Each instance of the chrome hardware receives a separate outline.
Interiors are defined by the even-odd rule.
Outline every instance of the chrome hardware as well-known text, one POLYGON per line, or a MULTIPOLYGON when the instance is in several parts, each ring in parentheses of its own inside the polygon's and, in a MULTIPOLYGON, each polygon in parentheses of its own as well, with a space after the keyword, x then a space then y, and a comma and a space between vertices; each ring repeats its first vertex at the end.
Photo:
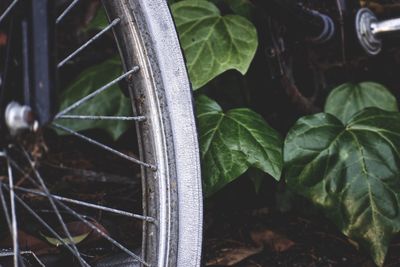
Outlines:
POLYGON ((396 31, 400 31, 400 18, 386 20, 384 21, 379 21, 375 15, 370 9, 366 8, 362 8, 357 12, 355 24, 357 35, 361 45, 368 54, 372 55, 376 55, 380 52, 382 48, 382 44, 381 35, 387 33, 396 31))
POLYGON ((11 134, 14 135, 22 130, 27 130, 29 129, 35 132, 38 128, 38 122, 34 118, 33 113, 30 107, 21 105, 16 102, 12 102, 7 105, 5 112, 5 118, 6 124, 10 130, 11 134))

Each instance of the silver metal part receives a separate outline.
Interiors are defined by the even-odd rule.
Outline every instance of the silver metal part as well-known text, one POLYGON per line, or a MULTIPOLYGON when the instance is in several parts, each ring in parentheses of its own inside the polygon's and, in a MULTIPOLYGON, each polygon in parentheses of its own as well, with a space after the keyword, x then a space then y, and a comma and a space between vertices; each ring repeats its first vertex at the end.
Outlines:
POLYGON ((400 30, 400 18, 395 18, 397 19, 392 19, 374 23, 371 24, 371 30, 374 35, 375 35, 392 32, 400 30))
POLYGON ((382 47, 382 41, 372 30, 371 24, 377 24, 378 22, 377 18, 371 10, 367 8, 363 8, 358 11, 356 16, 356 20, 355 24, 356 28, 357 36, 361 45, 368 54, 373 55, 377 55, 381 51, 382 47))
POLYGON ((135 105, 136 115, 146 116, 146 122, 138 125, 141 139, 139 143, 142 148, 144 162, 155 163, 157 167, 157 173, 147 168, 142 168, 146 194, 144 198, 145 215, 157 219, 158 224, 144 224, 144 243, 142 255, 155 267, 173 266, 178 267, 200 267, 202 233, 202 199, 200 161, 197 139, 195 118, 193 112, 192 93, 176 30, 166 0, 134 0, 114 1, 102 0, 111 19, 117 17, 121 18, 121 23, 114 28, 126 71, 139 64, 140 70, 132 80, 134 99, 144 99, 143 104, 135 105))
POLYGON ((12 10, 16 5, 17 4, 19 0, 14 0, 6 9, 0 16, 0 23, 4 20, 5 16, 6 18, 7 16, 12 10))
MULTIPOLYGON (((108 31, 114 31, 126 73, 73 104, 56 115, 55 119, 105 120, 137 120, 136 127, 138 134, 139 160, 65 127, 59 128, 87 142, 141 165, 143 215, 129 213, 130 217, 143 220, 142 248, 139 252, 129 250, 90 221, 65 204, 98 209, 116 214, 128 216, 124 211, 85 202, 52 195, 49 191, 30 156, 25 158, 31 166, 28 171, 33 175, 23 175, 48 199, 54 213, 60 218, 61 227, 65 225, 58 211, 60 209, 84 223, 129 256, 128 260, 121 259, 117 254, 109 264, 124 266, 135 266, 135 261, 141 266, 163 267, 167 266, 182 267, 200 267, 202 240, 202 199, 199 148, 192 99, 192 93, 175 26, 166 0, 126 0, 116 1, 102 0, 111 24, 59 63, 60 68, 108 31), (125 78, 129 81, 129 92, 132 100, 133 117, 93 116, 89 114, 75 114, 67 113, 125 78)), ((51 226, 15 192, 16 187, 0 183, 0 187, 13 192, 13 196, 19 206, 31 214, 33 218, 66 247, 80 262, 82 266, 86 266, 84 260, 76 249, 51 226)), ((24 107, 15 102, 10 108, 8 118, 13 132, 31 125, 21 113, 24 107), (25 119, 18 120, 24 127, 17 127, 14 116, 16 114, 25 119)), ((62 14, 59 21, 72 10, 73 5, 79 0, 70 0, 71 5, 62 14)), ((15 170, 22 169, 17 165, 12 165, 15 170)), ((0 205, 7 202, 1 200, 0 189, 0 205)))
POLYGON ((320 35, 313 38, 310 41, 314 43, 319 44, 325 43, 330 40, 331 40, 335 33, 335 25, 332 19, 328 16, 324 14, 320 13, 316 11, 313 11, 314 14, 318 16, 323 20, 324 24, 324 28, 320 34, 320 35))
POLYGON ((111 23, 101 31, 94 36, 68 56, 57 65, 58 68, 60 68, 64 65, 70 60, 77 55, 86 48, 93 43, 107 32, 109 31, 116 25, 120 22, 120 19, 118 18, 114 20, 111 23))
POLYGON ((400 18, 392 19, 387 20, 379 22, 377 18, 371 10, 367 8, 363 8, 358 11, 356 18, 356 30, 359 41, 362 46, 368 54, 373 55, 377 55, 381 51, 382 45, 382 41, 380 37, 383 34, 398 31, 400 31, 400 18))
POLYGON ((10 102, 7 106, 5 112, 5 118, 6 124, 10 130, 11 134, 15 134, 20 131, 29 129, 35 131, 38 129, 38 122, 34 120, 33 113, 30 107, 21 105, 16 102, 10 102))

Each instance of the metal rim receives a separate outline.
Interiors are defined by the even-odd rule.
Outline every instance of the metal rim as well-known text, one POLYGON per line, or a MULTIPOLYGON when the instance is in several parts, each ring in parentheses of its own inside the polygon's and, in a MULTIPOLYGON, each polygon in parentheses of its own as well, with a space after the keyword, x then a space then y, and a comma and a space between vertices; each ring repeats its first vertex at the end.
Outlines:
MULTIPOLYGON (((168 200, 170 205, 163 209, 160 205, 160 215, 170 219, 169 223, 161 219, 157 229, 148 229, 150 233, 157 230, 160 236, 166 235, 158 245, 158 259, 157 266, 199 266, 200 262, 202 231, 202 201, 199 157, 191 91, 184 62, 173 22, 166 2, 159 0, 149 0, 133 1, 126 0, 122 1, 102 1, 113 10, 114 14, 110 14, 111 18, 118 14, 127 19, 126 25, 122 24, 116 34, 127 70, 135 63, 135 57, 132 53, 139 42, 143 45, 144 53, 138 53, 147 56, 138 60, 147 67, 152 74, 144 74, 154 79, 142 79, 149 82, 145 85, 133 84, 136 90, 136 97, 141 94, 146 94, 151 102, 148 106, 159 107, 152 117, 159 126, 152 129, 142 129, 144 133, 152 130, 152 135, 157 136, 163 128, 165 132, 164 138, 160 136, 155 141, 161 162, 165 162, 163 172, 171 177, 163 176, 166 180, 171 179, 168 183, 163 185, 159 184, 159 188, 166 191, 160 193, 159 205, 168 200), (165 154, 169 158, 162 158, 165 154), (143 92, 140 88, 145 88, 143 92)), ((156 251, 150 245, 147 250, 156 251)), ((147 147, 151 144, 142 144, 147 147)))
MULTIPOLYGON (((67 244, 56 232, 52 232, 77 258, 82 266, 88 266, 73 243, 70 235, 56 206, 60 206, 84 222, 112 243, 146 266, 199 266, 200 259, 202 228, 202 205, 199 155, 190 86, 173 22, 166 2, 160 0, 138 1, 121 0, 117 1, 102 1, 111 20, 111 24, 96 35, 59 63, 59 68, 108 31, 114 30, 125 69, 125 73, 57 114, 55 119, 93 119, 132 120, 136 122, 141 150, 139 159, 129 156, 54 122, 53 127, 62 130, 125 159, 141 165, 143 184, 144 215, 124 214, 142 220, 144 225, 143 238, 143 249, 144 261, 121 245, 62 202, 74 202, 75 200, 53 195, 48 190, 29 155, 22 150, 34 173, 32 180, 37 180, 41 191, 37 191, 15 187, 13 183, 13 168, 17 168, 7 153, 0 155, 8 163, 9 185, 0 184, 1 202, 4 207, 3 189, 10 191, 11 207, 11 217, 8 216, 8 208, 4 209, 14 242, 14 264, 18 264, 24 251, 19 251, 18 245, 15 201, 20 202, 34 217, 45 225, 47 224, 15 194, 15 189, 47 197, 59 219, 66 235, 71 243, 67 244), (129 90, 136 115, 132 117, 119 117, 75 115, 67 113, 123 79, 129 79, 131 83, 129 90), (133 74, 138 77, 131 80, 133 74)), ((125 212, 80 201, 78 204, 121 214, 125 212)), ((57 19, 58 24, 80 0, 74 0, 57 19)), ((19 0, 14 0, 5 12, 1 14, 0 21, 5 18, 19 0)))

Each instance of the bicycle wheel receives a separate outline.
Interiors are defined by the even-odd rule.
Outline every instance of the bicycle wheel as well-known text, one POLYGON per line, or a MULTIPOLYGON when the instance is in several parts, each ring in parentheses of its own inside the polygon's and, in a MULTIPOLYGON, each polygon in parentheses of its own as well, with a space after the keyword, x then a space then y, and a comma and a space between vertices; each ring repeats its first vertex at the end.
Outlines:
MULTIPOLYGON (((50 237, 58 240, 58 245, 75 257, 74 264, 84 266, 92 263, 90 258, 80 250, 80 245, 76 243, 69 227, 68 217, 73 217, 84 224, 110 242, 116 252, 105 260, 93 262, 94 265, 103 266, 199 266, 201 247, 202 225, 202 200, 198 149, 191 90, 174 25, 166 2, 161 0, 128 0, 108 1, 104 0, 103 5, 110 22, 109 26, 75 50, 58 64, 59 69, 108 32, 113 31, 123 66, 124 74, 58 113, 52 126, 92 145, 105 153, 110 153, 121 158, 127 164, 139 164, 140 168, 143 213, 139 215, 114 206, 112 208, 77 199, 68 198, 54 194, 51 179, 43 176, 31 150, 4 148, 4 161, 7 165, 8 184, 1 182, 2 188, 0 198, 7 223, 11 230, 13 242, 12 250, 6 252, 14 258, 14 265, 27 263, 24 255, 31 253, 36 259, 35 251, 22 247, 17 236, 20 232, 17 228, 22 223, 19 219, 20 210, 28 210, 31 217, 42 224, 46 224, 45 216, 30 205, 20 193, 35 194, 45 198, 59 226, 56 230, 50 222, 45 228, 49 234, 41 234, 48 242, 50 237), (58 124, 61 119, 98 120, 107 120, 111 121, 126 120, 134 121, 139 157, 136 158, 99 141, 58 124), (133 114, 129 117, 94 116, 90 114, 72 115, 68 113, 92 99, 120 81, 127 81, 128 91, 132 104, 133 114), (140 220, 142 229, 141 248, 133 251, 99 225, 102 221, 94 223, 85 212, 75 207, 82 206, 129 217, 130 220, 140 220), (17 175, 18 170, 34 184, 36 188, 16 186, 24 184, 17 175), (25 165, 17 164, 18 160, 25 161, 25 165), (9 199, 4 197, 3 192, 9 194, 9 199)), ((79 0, 75 0, 65 4, 66 8, 57 18, 58 23, 77 7, 79 0)), ((0 17, 13 16, 14 0, 6 8, 0 17)))

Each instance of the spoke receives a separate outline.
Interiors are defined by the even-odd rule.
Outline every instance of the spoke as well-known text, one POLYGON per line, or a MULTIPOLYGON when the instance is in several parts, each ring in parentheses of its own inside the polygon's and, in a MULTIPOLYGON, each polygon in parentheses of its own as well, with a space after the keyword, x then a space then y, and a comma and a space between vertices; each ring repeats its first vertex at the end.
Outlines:
MULTIPOLYGON (((95 225, 87 220, 81 215, 70 208, 61 202, 67 199, 62 197, 52 195, 53 200, 68 212, 83 222, 110 242, 114 245, 146 266, 151 266, 138 256, 125 247, 117 241, 105 233, 95 225)), ((113 209, 100 206, 89 203, 78 201, 80 203, 74 203, 77 201, 72 199, 71 203, 80 204, 84 203, 85 206, 99 207, 107 211, 113 212, 117 211, 119 214, 119 211, 113 209)), ((15 189, 23 191, 31 192, 31 193, 43 195, 44 194, 33 190, 25 189, 21 190, 20 186, 15 188, 15 189)), ((156 221, 152 218, 139 215, 140 216, 144 218, 148 218, 154 222, 156 221)), ((20 197, 16 196, 17 200, 20 201, 20 197)), ((25 208, 30 209, 26 204, 25 203, 25 208)), ((34 182, 40 189, 41 186, 34 182)), ((39 220, 42 218, 37 218, 37 213, 35 217, 39 220)), ((131 214, 137 217, 137 214, 131 214)), ((42 223, 46 223, 42 220, 41 221, 42 223)), ((22 172, 21 168, 18 170, 22 172)), ((32 209, 31 214, 34 212, 32 209)), ((127 215, 126 211, 125 214, 122 215, 127 215)), ((59 240, 62 241, 64 240, 59 240)))
POLYGON ((121 116, 100 116, 80 115, 62 115, 57 118, 58 119, 68 119, 87 120, 112 120, 131 121, 143 121, 147 118, 144 116, 137 116, 133 117, 121 116))
POLYGON ((41 267, 45 267, 44 263, 39 259, 33 251, 21 251, 21 255, 28 254, 32 256, 33 256, 33 257, 41 267))
POLYGON ((70 111, 80 106, 81 105, 107 89, 111 87, 123 79, 139 70, 139 66, 135 66, 134 68, 120 76, 114 80, 105 85, 79 100, 70 106, 66 108, 60 112, 55 116, 55 119, 58 119, 59 117, 64 115, 70 111))
POLYGON ((125 159, 145 167, 153 170, 156 171, 156 166, 143 162, 137 159, 120 152, 112 148, 98 142, 88 137, 70 129, 58 124, 54 123, 51 125, 58 129, 64 131, 84 140, 103 149, 115 154, 125 159))
MULTIPOLYGON (((125 247, 117 241, 105 233, 95 225, 84 218, 84 217, 67 206, 58 199, 54 197, 54 200, 68 212, 91 228, 113 244, 114 245, 146 266, 150 266, 149 264, 145 262, 138 256, 125 247)), ((28 206, 24 203, 23 206, 41 222, 48 229, 49 226, 28 206)), ((17 201, 21 202, 22 201, 23 202, 17 195, 16 197, 17 201)), ((64 243, 66 242, 61 239, 59 240, 64 243)), ((56 238, 59 239, 58 235, 56 238)), ((53 231, 52 234, 54 235, 53 231)))
POLYGON ((2 207, 7 224, 9 228, 10 233, 12 232, 12 228, 11 221, 8 208, 7 205, 4 195, 3 188, 3 184, 0 180, 0 198, 2 206, 2 207))
MULTIPOLYGON (((141 215, 132 213, 125 211, 120 210, 99 205, 94 204, 78 200, 68 198, 52 194, 52 198, 65 202, 72 203, 77 205, 95 209, 101 210, 120 215, 128 217, 130 217, 142 220, 149 222, 155 222, 155 219, 151 217, 141 215)), ((25 188, 15 186, 16 191, 17 190, 42 196, 46 196, 46 194, 42 192, 25 188)))
MULTIPOLYGON (((11 164, 20 174, 24 176, 24 178, 27 178, 30 182, 36 186, 36 187, 41 188, 41 186, 33 179, 32 178, 28 173, 23 171, 21 167, 13 160, 10 157, 9 160, 11 164)), ((16 187, 17 186, 14 186, 14 190, 16 187)))
POLYGON ((6 16, 10 13, 13 8, 18 2, 20 0, 14 0, 7 8, 2 14, 0 17, 0 25, 1 23, 6 16))
MULTIPOLYGON (((4 213, 6 219, 10 234, 12 235, 13 241, 13 248, 12 255, 8 255, 11 256, 13 256, 14 264, 14 266, 18 266, 18 262, 21 262, 22 264, 22 258, 21 260, 19 252, 14 249, 15 248, 14 241, 14 225, 11 221, 11 220, 7 205, 4 195, 3 190, 3 184, 0 180, 0 196, 4 213)), ((17 238, 18 241, 18 235, 16 238, 17 238)))
MULTIPOLYGON (((57 218, 61 225, 65 234, 69 240, 71 244, 72 249, 77 253, 75 254, 79 256, 78 259, 82 266, 89 266, 83 259, 80 255, 80 254, 76 246, 73 241, 72 237, 63 219, 55 203, 53 198, 44 182, 44 181, 40 174, 37 170, 34 165, 34 163, 31 159, 28 153, 22 148, 23 151, 22 151, 25 157, 28 161, 32 170, 33 171, 35 176, 39 182, 41 186, 41 188, 44 192, 52 207, 57 217, 57 218)), ((13 192, 13 187, 10 186, 10 188, 13 192)))
MULTIPOLYGON (((67 244, 63 238, 53 229, 31 208, 20 198, 16 195, 15 198, 31 215, 36 218, 36 220, 40 222, 53 236, 57 239, 74 255, 78 258, 81 258, 82 262, 86 264, 84 265, 90 267, 90 265, 82 258, 81 257, 75 250, 71 248, 69 244, 67 244)), ((9 190, 11 190, 5 186, 3 186, 9 190)))
POLYGON ((74 8, 79 1, 80 0, 74 0, 62 13, 56 20, 56 24, 60 23, 61 20, 74 8))
POLYGON ((150 264, 146 263, 143 259, 134 253, 132 252, 117 241, 109 236, 109 235, 105 233, 98 227, 89 221, 84 218, 84 217, 73 210, 63 203, 58 201, 59 205, 69 212, 74 216, 79 219, 84 223, 102 236, 109 241, 114 245, 141 263, 146 266, 150 266, 150 264))
MULTIPOLYGON (((3 183, 0 179, 0 199, 2 206, 4 214, 7 224, 9 228, 10 233, 12 232, 12 228, 10 216, 7 203, 5 198, 4 196, 3 187, 3 183)), ((8 162, 12 164, 12 163, 7 157, 5 153, 6 152, 1 151, 0 153, 1 153, 0 157, 4 157, 8 162)))
POLYGON ((61 68, 64 64, 70 60, 79 53, 95 41, 108 31, 111 29, 120 22, 120 19, 118 18, 116 19, 115 19, 105 28, 97 34, 90 39, 84 44, 68 56, 57 65, 58 68, 61 68))
MULTIPOLYGON (((146 221, 152 223, 156 223, 155 219, 151 217, 132 213, 125 211, 120 210, 99 205, 78 200, 68 198, 52 194, 51 195, 53 198, 61 201, 83 206, 90 208, 101 210, 120 215, 134 218, 146 221)), ((11 163, 20 173, 28 178, 33 184, 39 188, 41 187, 36 181, 32 179, 30 175, 26 173, 12 160, 11 163)), ((17 186, 14 186, 14 189, 25 192, 30 193, 37 195, 44 196, 48 196, 44 193, 39 191, 21 187, 17 186)))
MULTIPOLYGON (((20 254, 22 255, 27 254, 33 256, 34 258, 41 267, 45 267, 45 265, 43 263, 36 255, 33 251, 21 251, 20 254)), ((13 251, 7 250, 0 249, 0 257, 9 257, 14 255, 13 251)))
POLYGON ((20 256, 18 240, 18 230, 16 213, 15 198, 15 193, 13 189, 13 184, 14 180, 12 168, 10 163, 7 159, 7 164, 8 178, 10 190, 9 191, 10 198, 11 218, 11 231, 13 246, 13 254, 14 266, 19 266, 19 263, 22 263, 20 256))

